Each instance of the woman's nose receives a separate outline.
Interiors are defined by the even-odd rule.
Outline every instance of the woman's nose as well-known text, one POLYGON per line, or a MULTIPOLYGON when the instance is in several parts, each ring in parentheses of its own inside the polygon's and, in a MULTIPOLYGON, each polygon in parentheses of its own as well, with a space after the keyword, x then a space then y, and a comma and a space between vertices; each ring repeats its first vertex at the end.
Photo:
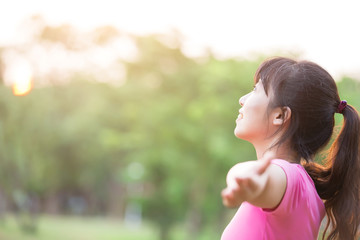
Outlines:
POLYGON ((242 96, 239 100, 239 103, 242 107, 243 106, 245 102, 248 95, 247 93, 246 95, 242 96))

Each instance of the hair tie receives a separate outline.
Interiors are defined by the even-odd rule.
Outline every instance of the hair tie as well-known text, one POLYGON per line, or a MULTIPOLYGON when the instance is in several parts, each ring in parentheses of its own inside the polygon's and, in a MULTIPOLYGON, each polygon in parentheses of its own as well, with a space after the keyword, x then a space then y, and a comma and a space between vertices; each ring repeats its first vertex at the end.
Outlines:
POLYGON ((341 113, 342 115, 343 111, 347 105, 347 101, 346 100, 342 100, 339 104, 337 109, 336 112, 337 113, 341 113))

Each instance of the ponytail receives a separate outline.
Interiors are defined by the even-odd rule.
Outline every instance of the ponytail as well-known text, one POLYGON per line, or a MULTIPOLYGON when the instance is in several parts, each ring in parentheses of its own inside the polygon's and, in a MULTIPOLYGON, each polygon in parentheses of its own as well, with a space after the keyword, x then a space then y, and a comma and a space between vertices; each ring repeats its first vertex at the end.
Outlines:
POLYGON ((318 194, 325 202, 326 213, 328 218, 323 237, 325 240, 325 234, 331 225, 331 229, 326 238, 328 240, 336 239, 347 240, 357 239, 358 233, 358 228, 360 224, 360 120, 359 115, 353 107, 347 105, 342 112, 344 116, 344 122, 341 131, 331 147, 324 166, 314 163, 309 162, 304 165, 305 168, 314 181, 318 194))

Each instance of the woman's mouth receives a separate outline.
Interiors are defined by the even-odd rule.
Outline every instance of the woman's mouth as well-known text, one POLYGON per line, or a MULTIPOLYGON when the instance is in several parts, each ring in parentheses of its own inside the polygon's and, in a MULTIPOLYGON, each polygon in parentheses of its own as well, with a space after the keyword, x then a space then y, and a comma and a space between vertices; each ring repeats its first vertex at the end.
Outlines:
POLYGON ((243 117, 243 115, 240 111, 239 114, 237 118, 237 120, 241 120, 243 117))

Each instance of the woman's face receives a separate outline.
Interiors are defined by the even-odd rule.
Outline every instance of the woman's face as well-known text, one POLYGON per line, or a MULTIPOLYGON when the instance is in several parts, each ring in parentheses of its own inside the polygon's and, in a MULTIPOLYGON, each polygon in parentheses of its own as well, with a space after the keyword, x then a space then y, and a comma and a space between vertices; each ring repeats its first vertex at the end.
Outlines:
POLYGON ((236 120, 236 126, 234 132, 235 136, 241 139, 246 140, 254 144, 261 140, 265 139, 269 134, 270 120, 269 122, 267 111, 270 100, 270 97, 266 95, 261 79, 254 87, 253 91, 240 98, 239 102, 242 107, 239 111, 239 114, 236 120))

